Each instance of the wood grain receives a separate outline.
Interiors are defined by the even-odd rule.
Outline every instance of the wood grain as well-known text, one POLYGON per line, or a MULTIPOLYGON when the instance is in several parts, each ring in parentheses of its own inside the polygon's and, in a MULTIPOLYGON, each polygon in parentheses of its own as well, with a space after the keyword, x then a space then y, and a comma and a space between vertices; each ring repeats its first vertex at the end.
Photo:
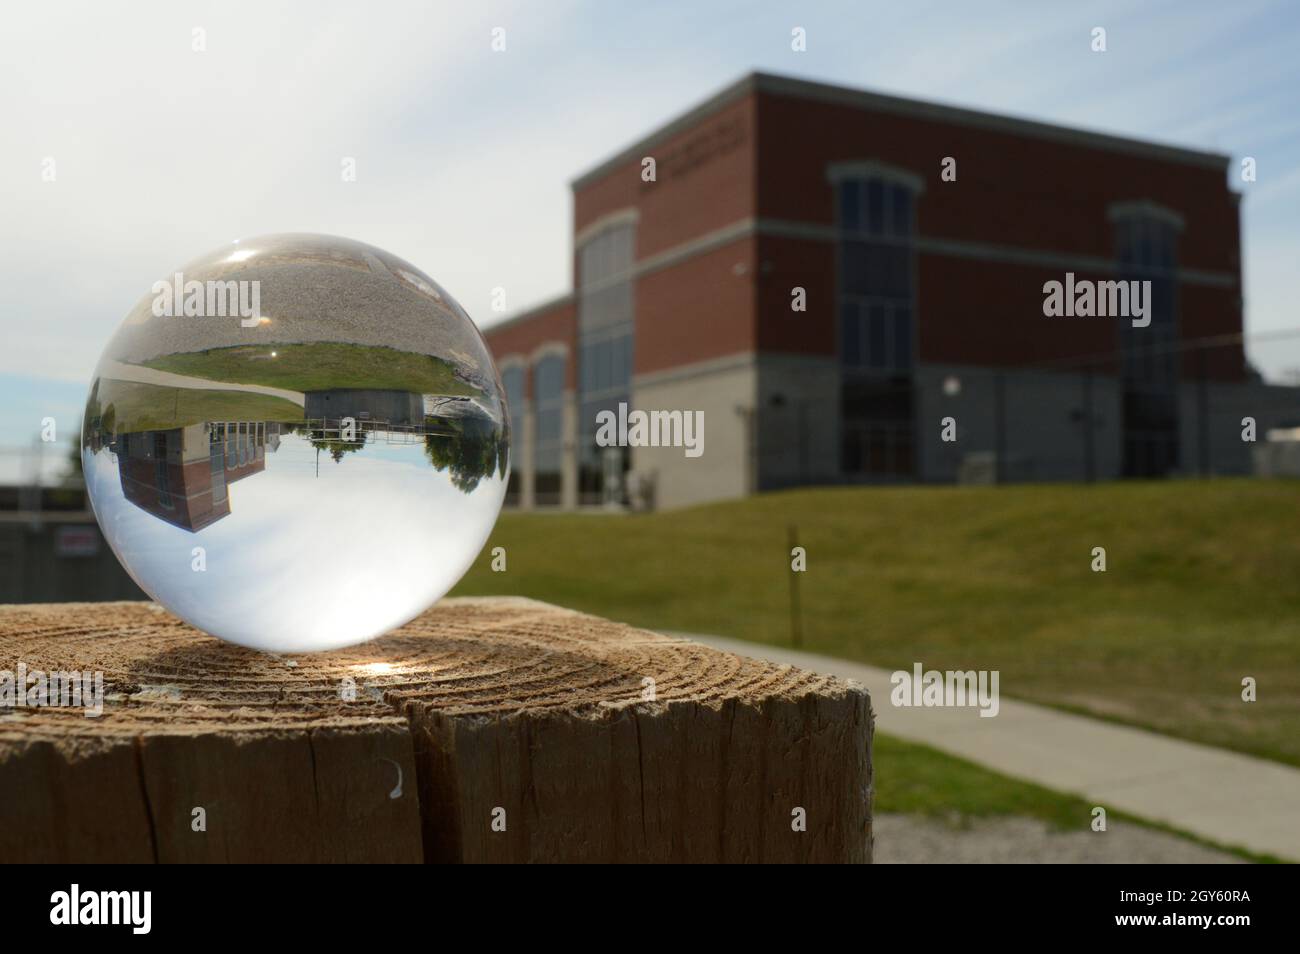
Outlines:
POLYGON ((525 599, 449 599, 387 637, 351 649, 289 658, 237 648, 201 634, 151 603, 68 604, 0 607, 0 669, 103 671, 105 703, 99 718, 74 708, 0 707, 0 861, 375 861, 396 862, 869 861, 872 710, 865 690, 833 678, 758 661, 525 599), (206 811, 206 831, 193 831, 194 809, 206 811), (806 813, 806 831, 792 830, 795 809, 806 813))

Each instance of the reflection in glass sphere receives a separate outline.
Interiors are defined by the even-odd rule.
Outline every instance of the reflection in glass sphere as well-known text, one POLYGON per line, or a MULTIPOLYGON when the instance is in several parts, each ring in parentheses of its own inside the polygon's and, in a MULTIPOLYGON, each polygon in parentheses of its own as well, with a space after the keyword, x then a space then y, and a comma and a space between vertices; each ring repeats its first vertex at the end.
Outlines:
POLYGON ((368 640, 412 619, 448 591, 466 571, 488 537, 502 504, 508 476, 508 417, 501 384, 483 339, 461 307, 433 281, 402 259, 358 242, 329 236, 286 234, 237 241, 189 264, 157 284, 124 320, 97 365, 84 416, 81 461, 99 526, 124 566, 147 593, 192 625, 225 640, 267 651, 302 652, 335 648, 368 640))

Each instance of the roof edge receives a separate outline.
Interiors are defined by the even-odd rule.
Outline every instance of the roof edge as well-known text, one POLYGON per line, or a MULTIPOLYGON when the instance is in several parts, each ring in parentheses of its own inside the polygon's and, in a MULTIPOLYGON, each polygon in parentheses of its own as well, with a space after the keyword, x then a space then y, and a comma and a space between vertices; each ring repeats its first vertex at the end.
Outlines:
POLYGON ((755 90, 758 84, 759 73, 749 73, 637 140, 622 149, 615 154, 570 181, 571 188, 575 191, 604 176, 615 167, 637 156, 641 151, 690 127, 710 115, 742 98, 755 90))
POLYGON ((752 92, 835 103, 923 119, 939 120, 1097 149, 1227 171, 1230 155, 1019 117, 762 72, 751 72, 569 181, 573 191, 582 189, 660 142, 688 128, 752 92))
POLYGON ((574 300, 574 293, 569 291, 543 301, 491 325, 480 328, 480 332, 485 338, 496 332, 531 319, 569 303, 574 300))

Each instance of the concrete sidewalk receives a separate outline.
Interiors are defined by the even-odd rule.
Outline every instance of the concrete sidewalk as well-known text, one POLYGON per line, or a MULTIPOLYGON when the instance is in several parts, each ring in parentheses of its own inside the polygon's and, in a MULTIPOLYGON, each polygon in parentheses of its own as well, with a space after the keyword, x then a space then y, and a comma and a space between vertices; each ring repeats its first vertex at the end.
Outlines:
POLYGON ((929 746, 1011 776, 1082 797, 1109 810, 1122 810, 1151 821, 1161 822, 1212 841, 1300 862, 1300 769, 1002 697, 998 716, 982 719, 977 708, 902 708, 890 704, 890 671, 820 655, 721 637, 674 633, 727 651, 855 680, 869 689, 879 731, 929 746))
POLYGON ((255 394, 278 398, 292 402, 301 407, 305 405, 305 395, 301 392, 261 385, 230 383, 189 376, 106 359, 100 367, 103 377, 121 381, 192 390, 235 391, 255 394))

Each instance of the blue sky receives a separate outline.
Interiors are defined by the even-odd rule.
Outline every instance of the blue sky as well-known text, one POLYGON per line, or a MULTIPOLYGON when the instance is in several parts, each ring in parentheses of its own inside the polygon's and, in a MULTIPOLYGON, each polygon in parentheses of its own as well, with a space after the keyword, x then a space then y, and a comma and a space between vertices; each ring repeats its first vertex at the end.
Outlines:
MULTIPOLYGON (((0 41, 0 178, 0 331, 0 447, 28 444, 48 415, 69 435, 94 362, 122 317, 159 275, 235 237, 298 229, 342 234, 381 246, 417 264, 453 293, 483 327, 506 316, 490 310, 492 288, 505 288, 507 315, 568 289, 571 222, 568 181, 595 163, 754 68, 1256 158, 1259 181, 1242 184, 1248 333, 1297 327, 1295 274, 1300 245, 1300 11, 1282 2, 1052 3, 576 3, 250 3, 51 3, 9 7, 0 41), (1108 52, 1090 52, 1090 30, 1107 29, 1108 52), (357 182, 340 182, 343 156, 356 157, 357 182), (807 53, 790 50, 790 30, 807 30, 807 53), (490 50, 491 29, 506 28, 506 52, 490 50), (55 158, 56 182, 40 180, 44 157, 55 158), (192 50, 193 28, 206 30, 206 52, 192 50)), ((1300 367, 1300 344, 1253 348, 1251 357, 1274 378, 1300 367)), ((9 477, 10 457, 0 453, 0 481, 9 477)))

